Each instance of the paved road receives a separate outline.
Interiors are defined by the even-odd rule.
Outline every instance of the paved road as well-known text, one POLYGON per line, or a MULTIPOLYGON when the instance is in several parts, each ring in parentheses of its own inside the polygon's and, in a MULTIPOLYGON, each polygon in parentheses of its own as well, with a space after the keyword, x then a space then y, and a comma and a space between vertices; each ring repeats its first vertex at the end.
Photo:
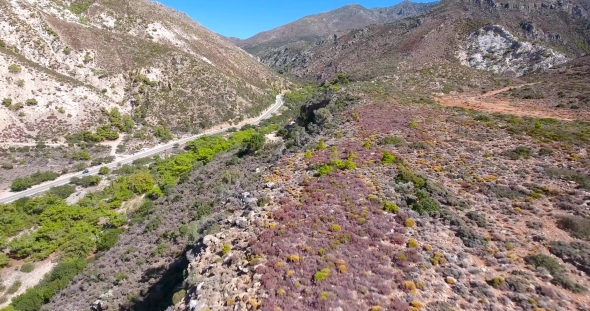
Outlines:
MULTIPOLYGON (((0 204, 4 204, 12 202, 21 198, 35 195, 46 191, 53 187, 69 184, 72 177, 81 177, 91 175, 97 175, 100 167, 105 166, 111 169, 117 168, 120 165, 128 164, 138 159, 152 156, 173 148, 177 145, 182 145, 203 136, 215 135, 226 131, 230 128, 223 128, 186 138, 170 142, 164 145, 160 145, 148 150, 139 152, 124 159, 113 162, 109 164, 93 167, 88 169, 89 172, 85 174, 79 173, 72 175, 63 176, 53 181, 41 184, 21 192, 15 193, 0 199, 0 204)), ((262 115, 252 122, 251 124, 257 124, 261 121, 268 118, 283 105, 283 95, 277 95, 275 104, 262 115)))

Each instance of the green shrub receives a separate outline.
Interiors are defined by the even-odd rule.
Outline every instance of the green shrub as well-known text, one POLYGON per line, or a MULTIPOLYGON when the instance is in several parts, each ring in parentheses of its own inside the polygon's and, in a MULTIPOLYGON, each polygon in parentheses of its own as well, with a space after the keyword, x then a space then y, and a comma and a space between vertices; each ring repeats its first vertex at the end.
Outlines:
POLYGON ((579 186, 585 189, 590 190, 590 176, 580 172, 571 169, 554 167, 548 167, 545 167, 545 171, 548 176, 552 178, 558 177, 559 178, 563 178, 572 181, 574 181, 579 184, 579 186))
POLYGON ((158 126, 154 128, 154 136, 161 139, 163 141, 168 141, 173 139, 171 138, 173 138, 171 133, 170 130, 163 126, 158 126))
POLYGON ((37 185, 47 181, 51 181, 56 179, 60 175, 56 173, 51 171, 42 172, 37 170, 37 172, 27 177, 18 178, 13 181, 11 185, 11 191, 22 191, 27 189, 35 185, 37 185))
POLYGON ((212 212, 213 207, 211 203, 201 202, 202 201, 198 201, 194 203, 195 212, 194 213, 196 219, 198 220, 210 215, 212 212))
POLYGON ((154 249, 153 255, 161 256, 165 254, 168 250, 170 247, 171 246, 167 243, 163 243, 163 244, 158 245, 155 250, 154 249))
POLYGON ((186 295, 186 290, 182 289, 174 294, 172 298, 172 304, 175 305, 179 304, 182 300, 183 301, 186 295))
POLYGON ((588 289, 581 285, 577 283, 576 283, 563 274, 558 274, 554 276, 553 277, 552 283, 553 283, 570 291, 577 294, 581 294, 586 292, 589 290, 588 289))
POLYGON ((91 158, 91 156, 86 151, 82 151, 80 152, 76 152, 72 154, 72 159, 75 160, 90 160, 91 158))
POLYGON ((5 253, 1 253, 0 251, 0 268, 6 267, 10 263, 10 259, 5 253))
POLYGON ((530 265, 537 267, 542 267, 548 270, 552 275, 556 275, 562 273, 563 269, 558 260, 550 256, 543 254, 534 254, 525 258, 525 261, 530 265))
POLYGON ((382 144, 385 145, 396 145, 394 146, 405 145, 406 143, 406 141, 402 138, 393 136, 383 137, 382 144))
POLYGON ((569 290, 575 293, 582 293, 588 290, 583 286, 574 282, 567 277, 564 272, 565 272, 559 261, 547 255, 541 254, 534 254, 525 258, 525 261, 530 265, 537 267, 542 267, 548 270, 553 277, 552 282, 557 285, 569 290))
POLYGON ((245 143, 245 151, 249 153, 254 153, 259 150, 263 148, 265 143, 265 137, 261 134, 256 134, 252 135, 245 143))
POLYGON ((470 211, 472 212, 468 212, 466 216, 470 219, 476 222, 477 226, 483 228, 487 227, 487 223, 486 219, 485 214, 476 212, 477 211, 470 211))
POLYGON ((8 69, 10 73, 18 73, 22 71, 22 68, 17 64, 12 64, 8 66, 8 69))
POLYGON ((427 213, 436 212, 440 211, 440 206, 438 202, 430 197, 430 195, 426 192, 421 190, 416 193, 417 199, 415 202, 410 205, 410 208, 416 211, 422 215, 427 213))
POLYGON ((33 271, 35 267, 33 263, 26 263, 21 266, 20 271, 25 273, 29 273, 33 271))
POLYGON ((235 184, 239 179, 243 177, 243 171, 239 169, 229 169, 231 170, 227 170, 223 171, 222 176, 222 181, 227 184, 235 184))
POLYGON ((331 271, 329 268, 325 268, 319 271, 314 274, 314 279, 316 282, 320 282, 326 279, 330 276, 331 271))
POLYGON ((149 215, 153 213, 154 209, 154 205, 153 201, 149 200, 145 200, 143 204, 132 213, 131 218, 133 223, 140 223, 146 220, 149 215))
POLYGON ((118 272, 114 274, 115 280, 115 284, 119 284, 123 281, 127 279, 127 277, 124 273, 118 272))
POLYGON ((99 170, 99 174, 101 175, 105 175, 109 174, 110 170, 108 167, 103 166, 103 168, 102 166, 99 170))
POLYGON ((222 251, 223 256, 224 255, 228 254, 231 250, 231 245, 227 244, 224 244, 221 253, 222 251))
POLYGON ((356 164, 352 159, 350 156, 348 159, 343 161, 339 159, 332 159, 329 164, 331 166, 336 167, 342 170, 351 170, 356 168, 356 164))
POLYGON ((76 172, 80 172, 85 170, 88 166, 86 162, 78 162, 73 168, 74 171, 76 172))
POLYGON ((14 166, 12 164, 8 163, 3 163, 1 166, 2 169, 9 170, 14 168, 14 166))
POLYGON ((2 100, 2 104, 6 107, 10 107, 12 104, 12 99, 10 98, 5 98, 2 100))
POLYGON ((51 298, 56 293, 67 286, 71 280, 83 270, 86 265, 86 260, 77 258, 75 259, 66 259, 57 265, 49 274, 45 275, 39 284, 29 289, 23 294, 17 297, 13 298, 11 305, 16 311, 34 311, 41 310, 41 306, 51 298))
POLYGON ((381 163, 385 165, 386 164, 391 164, 395 163, 396 157, 392 155, 388 152, 387 151, 383 153, 383 157, 382 158, 381 163))
POLYGON ((100 237, 97 243, 97 250, 100 251, 106 251, 113 247, 118 241, 119 237, 119 235, 124 231, 121 229, 110 229, 103 233, 100 237))
POLYGON ((25 103, 26 105, 30 106, 37 105, 38 103, 38 101, 34 98, 29 98, 31 99, 27 99, 25 103))
POLYGON ((154 231, 158 229, 161 223, 161 219, 158 217, 156 217, 146 225, 146 231, 149 232, 154 231))
POLYGON ((317 172, 319 176, 325 176, 332 172, 333 171, 333 167, 327 164, 325 164, 318 168, 317 172))
POLYGON ((397 213, 399 212, 399 208, 396 203, 387 201, 384 204, 384 209, 386 212, 393 213, 397 213))

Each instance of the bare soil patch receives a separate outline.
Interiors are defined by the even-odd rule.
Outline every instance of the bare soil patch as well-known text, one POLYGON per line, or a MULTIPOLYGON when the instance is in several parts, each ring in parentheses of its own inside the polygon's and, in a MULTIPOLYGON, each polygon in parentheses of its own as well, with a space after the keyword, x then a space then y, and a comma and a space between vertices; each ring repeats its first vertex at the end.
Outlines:
POLYGON ((590 112, 582 110, 575 110, 558 108, 553 105, 546 99, 525 99, 501 97, 499 95, 512 89, 524 87, 532 84, 525 84, 517 86, 507 87, 478 95, 474 94, 454 94, 435 97, 435 101, 443 106, 450 107, 457 107, 493 113, 508 114, 524 117, 547 118, 570 121, 578 120, 579 121, 590 121, 590 112))

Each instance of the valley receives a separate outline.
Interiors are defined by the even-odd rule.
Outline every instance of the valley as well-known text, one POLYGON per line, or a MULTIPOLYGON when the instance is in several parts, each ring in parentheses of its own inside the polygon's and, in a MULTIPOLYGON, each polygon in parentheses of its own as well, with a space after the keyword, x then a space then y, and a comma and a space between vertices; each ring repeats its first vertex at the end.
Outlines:
POLYGON ((103 311, 321 310, 420 311, 485 310, 552 311, 587 310, 590 303, 590 5, 586 0, 518 0, 510 1, 449 0, 427 3, 403 1, 379 8, 343 3, 341 8, 304 17, 274 29, 241 39, 214 33, 181 12, 149 0, 0 0, 0 283, 0 311, 82 310, 103 311))

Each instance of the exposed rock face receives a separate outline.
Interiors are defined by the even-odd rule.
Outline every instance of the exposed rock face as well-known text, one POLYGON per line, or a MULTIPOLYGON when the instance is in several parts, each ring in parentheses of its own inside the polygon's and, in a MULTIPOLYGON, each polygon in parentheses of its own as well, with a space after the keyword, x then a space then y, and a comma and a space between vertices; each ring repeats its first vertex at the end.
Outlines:
POLYGON ((556 65, 563 64, 569 60, 565 55, 548 48, 528 42, 521 41, 499 25, 483 27, 480 31, 472 35, 467 38, 467 46, 465 50, 460 50, 458 54, 462 64, 468 66, 478 69, 492 71, 496 73, 509 74, 519 76, 523 75, 532 71, 548 69, 556 65))

